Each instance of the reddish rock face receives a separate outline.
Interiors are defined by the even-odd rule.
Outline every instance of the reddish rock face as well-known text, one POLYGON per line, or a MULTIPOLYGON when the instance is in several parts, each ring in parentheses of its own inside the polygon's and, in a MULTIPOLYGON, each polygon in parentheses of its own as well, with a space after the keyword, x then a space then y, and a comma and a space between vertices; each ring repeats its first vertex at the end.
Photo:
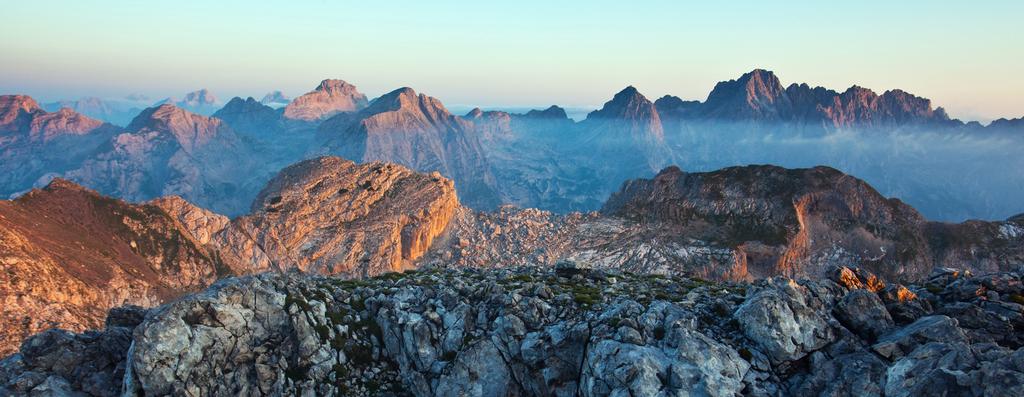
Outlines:
POLYGON ((296 98, 284 108, 284 118, 305 121, 317 121, 324 120, 338 113, 359 111, 367 106, 367 99, 362 93, 358 92, 355 86, 341 80, 333 80, 329 79, 322 81, 320 85, 312 91, 296 98))
POLYGON ((393 164, 372 163, 360 165, 334 157, 312 159, 287 168, 268 184, 253 204, 252 214, 234 220, 195 206, 179 197, 165 197, 143 204, 132 204, 106 197, 62 179, 55 179, 44 189, 32 191, 14 201, 0 201, 0 263, 6 271, 0 272, 0 355, 11 353, 25 336, 54 326, 77 331, 100 328, 108 308, 124 304, 152 306, 208 285, 222 276, 291 269, 359 278, 412 268, 447 227, 459 205, 453 183, 436 173, 420 174, 393 164))
POLYGON ((20 136, 29 141, 36 142, 45 142, 62 135, 81 135, 88 134, 101 129, 112 130, 114 127, 101 121, 87 117, 66 108, 62 108, 55 112, 45 112, 31 97, 23 95, 5 95, 0 97, 0 132, 7 134, 7 138, 0 137, 0 143, 13 140, 20 136))
POLYGON ((14 201, 0 201, 0 260, 5 271, 0 272, 0 355, 12 352, 25 336, 54 326, 77 331, 101 328, 106 310, 124 303, 151 306, 184 293, 205 287, 224 274, 224 269, 216 254, 191 237, 192 233, 158 207, 150 205, 135 205, 103 196, 64 180, 56 179, 44 189, 34 190, 14 201))
POLYGON ((130 123, 126 130, 138 132, 152 131, 170 134, 181 147, 188 151, 192 151, 199 147, 204 146, 212 140, 219 134, 225 134, 226 127, 221 120, 192 113, 170 104, 165 104, 155 107, 146 109, 130 123))
POLYGON ((0 131, 7 132, 24 132, 30 124, 34 115, 43 112, 34 99, 25 95, 4 95, 0 97, 0 131))
POLYGON ((229 261, 250 267, 244 271, 297 268, 304 271, 353 277, 362 277, 413 268, 416 260, 426 252, 434 238, 444 231, 459 204, 453 183, 437 174, 419 174, 400 166, 375 162, 360 165, 335 157, 323 157, 298 163, 285 169, 273 179, 254 201, 251 214, 234 220, 215 241, 229 261))

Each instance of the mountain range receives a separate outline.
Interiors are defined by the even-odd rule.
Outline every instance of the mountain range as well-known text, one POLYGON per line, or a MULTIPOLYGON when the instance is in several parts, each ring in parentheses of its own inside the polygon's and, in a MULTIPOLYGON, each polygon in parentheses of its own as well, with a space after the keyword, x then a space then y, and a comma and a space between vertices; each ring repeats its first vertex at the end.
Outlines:
MULTIPOLYGON (((997 121, 988 126, 954 120, 928 100, 894 89, 880 94, 855 86, 842 92, 800 84, 783 85, 773 73, 759 69, 717 85, 703 102, 665 96, 653 102, 630 86, 578 123, 568 118, 560 106, 518 114, 476 109, 463 116, 454 115, 438 100, 405 87, 370 100, 353 85, 341 80, 324 80, 311 91, 290 101, 272 93, 262 100, 233 98, 222 106, 207 89, 189 93, 183 101, 165 100, 136 114, 124 127, 105 125, 71 109, 34 116, 49 129, 49 136, 78 134, 79 138, 31 140, 5 146, 0 154, 4 168, 19 176, 0 182, 0 195, 18 194, 60 176, 117 197, 140 201, 173 194, 230 216, 243 214, 258 191, 277 171, 297 161, 321 155, 338 155, 358 161, 388 161, 426 172, 437 171, 454 180, 463 202, 477 209, 493 209, 502 203, 560 212, 597 210, 624 180, 652 175, 670 164, 694 171, 707 171, 734 165, 769 163, 797 168, 825 164, 862 177, 886 194, 900 196, 932 218, 955 221, 970 218, 999 219, 1020 212, 1021 175, 1007 172, 1021 162, 1014 149, 1024 137, 1019 119, 997 121), (47 153, 64 153, 67 140, 76 140, 72 155, 46 160, 47 153), (31 162, 18 157, 30 152, 42 154, 31 162), (190 121, 149 123, 155 117, 190 121)), ((5 121, 3 142, 38 133, 41 127, 24 123, 37 105, 27 96, 4 96, 0 110, 14 118, 5 121)), ((99 102, 86 100, 75 106, 84 110, 99 102)))

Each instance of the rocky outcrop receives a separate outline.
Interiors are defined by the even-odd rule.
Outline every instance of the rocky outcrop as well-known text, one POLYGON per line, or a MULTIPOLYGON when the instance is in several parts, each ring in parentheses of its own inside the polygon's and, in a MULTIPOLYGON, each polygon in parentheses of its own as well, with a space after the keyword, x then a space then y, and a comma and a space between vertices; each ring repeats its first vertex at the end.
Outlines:
POLYGON ((549 267, 564 259, 585 263, 597 269, 634 272, 640 274, 683 274, 718 280, 745 280, 751 277, 747 270, 746 259, 741 252, 694 239, 690 236, 675 234, 620 218, 603 216, 596 213, 559 215, 534 209, 518 209, 506 206, 494 212, 459 211, 453 219, 447 232, 438 239, 428 254, 420 261, 421 266, 491 268, 530 266, 549 267))
POLYGON ((401 88, 377 98, 366 108, 355 114, 343 114, 335 116, 320 125, 317 133, 325 139, 325 152, 360 162, 382 161, 395 163, 423 172, 436 171, 454 180, 466 204, 472 207, 487 209, 497 207, 499 200, 495 180, 478 136, 474 132, 472 124, 452 114, 435 98, 420 94, 409 88, 401 88))
POLYGON ((227 217, 196 206, 177 196, 167 196, 150 201, 146 203, 158 207, 181 224, 198 243, 205 245, 211 243, 213 237, 226 228, 231 220, 227 217))
POLYGON ((0 296, 5 297, 0 348, 9 350, 25 336, 54 325, 77 331, 96 327, 107 307, 124 303, 151 306, 209 284, 223 275, 290 269, 352 277, 363 277, 412 268, 445 229, 459 205, 452 182, 436 174, 418 174, 397 165, 377 163, 360 165, 337 158, 317 158, 288 167, 259 194, 250 214, 234 220, 194 205, 177 196, 164 197, 136 206, 103 196, 62 179, 55 179, 45 190, 33 191, 12 202, 0 202, 0 224, 4 227, 0 242, 0 259, 9 270, 0 296))
POLYGON ((628 182, 610 198, 602 211, 606 214, 660 227, 666 233, 679 233, 720 246, 742 251, 752 274, 759 276, 779 275, 814 276, 827 268, 822 264, 842 261, 870 269, 888 279, 917 280, 929 273, 936 264, 953 263, 978 270, 991 271, 1007 270, 1021 261, 1022 239, 1015 232, 1015 226, 1006 222, 971 222, 955 225, 928 222, 911 207, 895 199, 886 199, 864 182, 826 167, 807 169, 786 169, 770 166, 730 167, 709 173, 686 173, 670 166, 654 178, 628 182))
POLYGON ((375 162, 360 165, 335 157, 323 157, 298 163, 283 170, 262 190, 253 203, 251 213, 235 220, 215 239, 228 263, 239 263, 250 271, 297 268, 303 271, 352 277, 363 277, 412 268, 416 260, 426 252, 435 237, 442 233, 459 205, 453 183, 436 173, 420 174, 400 166, 375 162))
POLYGON ((0 276, 0 353, 9 353, 28 335, 54 326, 79 332, 100 327, 107 309, 124 303, 152 306, 185 293, 205 287, 226 273, 217 254, 192 237, 192 231, 155 205, 134 205, 106 197, 62 179, 55 179, 44 189, 32 191, 14 201, 0 201, 0 263, 4 269, 0 276))
POLYGON ((284 108, 284 118, 303 121, 319 121, 324 120, 339 113, 357 111, 367 106, 367 98, 357 90, 355 86, 344 81, 327 79, 322 81, 319 86, 312 91, 294 99, 284 108))
POLYGON ((992 292, 1002 297, 1020 293, 1021 275, 1018 271, 975 277, 938 275, 923 286, 886 286, 877 292, 847 287, 837 282, 775 279, 749 284, 716 284, 693 279, 637 276, 564 266, 553 272, 523 269, 493 271, 425 270, 356 281, 278 273, 223 280, 208 290, 150 311, 140 323, 138 308, 112 311, 105 330, 81 335, 52 330, 27 340, 20 352, 0 362, 0 390, 8 393, 83 392, 95 395, 235 394, 398 395, 544 395, 808 395, 837 394, 922 396, 945 392, 971 396, 1016 395, 1024 391, 1024 351, 1019 344, 976 337, 971 324, 988 315, 998 315, 1011 334, 1023 327, 1021 311, 1005 312, 1016 305, 991 294, 982 298, 968 289, 975 283, 994 285, 992 292), (928 308, 918 318, 892 326, 877 341, 859 338, 862 329, 834 318, 832 308, 852 294, 876 294, 893 313, 910 304, 928 308), (918 294, 891 301, 884 291, 905 288, 918 294), (978 309, 951 316, 938 313, 961 305, 978 309))
POLYGON ((545 211, 504 206, 494 212, 459 211, 442 237, 421 262, 442 267, 483 267, 550 266, 565 258, 591 264, 595 268, 655 274, 683 274, 717 280, 746 280, 776 276, 823 278, 831 264, 843 263, 877 271, 882 279, 919 281, 937 266, 956 266, 983 272, 1005 271, 1024 262, 1024 228, 1015 221, 991 222, 971 221, 960 224, 929 222, 904 203, 883 197, 862 181, 829 168, 787 169, 770 166, 733 167, 709 173, 687 173, 668 167, 654 178, 628 182, 608 200, 602 213, 575 213, 560 215, 545 211))

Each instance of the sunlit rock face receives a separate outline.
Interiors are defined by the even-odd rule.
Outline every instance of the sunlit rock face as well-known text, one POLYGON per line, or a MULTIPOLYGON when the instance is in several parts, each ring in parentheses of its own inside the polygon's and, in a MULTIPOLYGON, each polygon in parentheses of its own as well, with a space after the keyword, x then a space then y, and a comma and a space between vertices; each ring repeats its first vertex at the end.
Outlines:
POLYGON ((37 142, 41 143, 50 141, 62 135, 82 135, 115 128, 101 121, 83 115, 68 108, 61 108, 52 112, 48 112, 42 109, 34 99, 25 95, 0 95, 0 144, 6 145, 20 141, 37 142))
POLYGON ((0 276, 0 353, 10 353, 28 335, 53 327, 79 331, 101 327, 107 309, 124 304, 151 306, 204 287, 227 273, 216 252, 192 237, 192 231, 157 206, 145 204, 137 205, 106 197, 62 179, 54 179, 45 189, 33 190, 14 201, 0 201, 0 264, 4 269, 0 276))
POLYGON ((445 229, 459 204, 453 183, 437 174, 420 174, 398 165, 379 163, 358 164, 335 157, 323 157, 299 163, 285 169, 267 185, 254 201, 251 213, 234 221, 216 240, 229 262, 246 263, 252 270, 297 268, 303 271, 352 277, 363 277, 412 268, 415 262, 430 246, 432 241, 445 229))
POLYGON ((317 121, 324 120, 336 114, 346 112, 354 112, 366 107, 367 101, 366 96, 359 92, 355 86, 342 80, 325 79, 312 91, 295 98, 284 109, 284 118, 305 121, 317 121))

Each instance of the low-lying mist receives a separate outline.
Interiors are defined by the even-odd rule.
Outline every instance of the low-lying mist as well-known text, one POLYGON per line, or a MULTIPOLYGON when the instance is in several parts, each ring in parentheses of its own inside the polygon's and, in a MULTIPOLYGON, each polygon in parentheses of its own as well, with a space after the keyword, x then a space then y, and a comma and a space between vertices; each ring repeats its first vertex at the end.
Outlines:
POLYGON ((843 129, 821 134, 793 133, 791 127, 783 126, 753 128, 749 125, 716 123, 684 127, 675 132, 666 132, 666 140, 673 149, 675 163, 687 171, 708 171, 730 166, 752 164, 771 164, 787 167, 808 167, 826 165, 867 181, 885 196, 898 198, 913 206, 930 219, 946 221, 973 219, 1001 220, 1024 211, 1024 158, 1021 154, 1024 147, 1024 137, 1002 134, 988 134, 971 131, 953 132, 946 129, 935 131, 925 130, 843 129))

